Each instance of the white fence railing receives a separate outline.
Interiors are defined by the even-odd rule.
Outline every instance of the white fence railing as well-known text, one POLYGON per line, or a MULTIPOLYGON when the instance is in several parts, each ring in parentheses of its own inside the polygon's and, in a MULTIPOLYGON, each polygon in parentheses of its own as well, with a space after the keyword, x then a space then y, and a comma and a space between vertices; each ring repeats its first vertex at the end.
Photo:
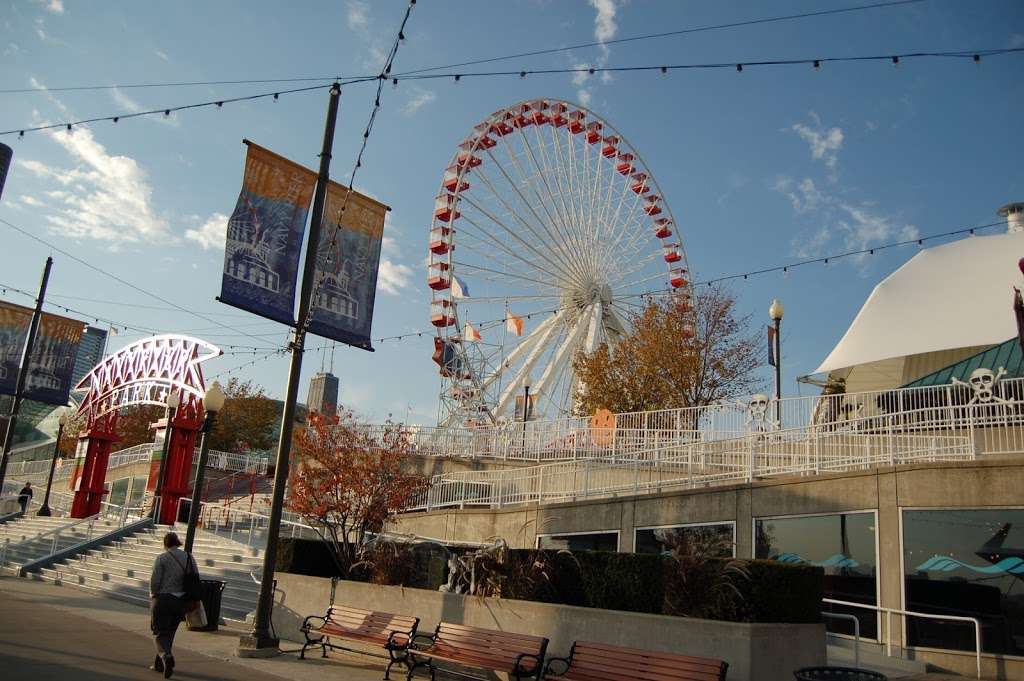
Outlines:
MULTIPOLYGON (((414 453, 429 456, 478 458, 536 462, 598 458, 617 460, 647 459, 646 452, 658 450, 671 443, 731 441, 751 434, 794 431, 878 433, 883 432, 919 432, 924 429, 953 432, 977 426, 975 443, 979 454, 1024 453, 1024 379, 996 380, 996 372, 977 381, 935 386, 789 398, 776 401, 757 395, 745 399, 699 407, 617 414, 614 428, 593 428, 588 417, 570 417, 549 421, 512 422, 493 426, 469 428, 406 426, 403 433, 414 453)), ((365 426, 364 432, 382 441, 387 426, 365 426)))
POLYGON ((643 493, 673 488, 746 481, 782 474, 806 474, 926 461, 973 460, 976 423, 969 419, 962 432, 950 433, 932 424, 916 433, 894 430, 873 433, 801 429, 752 434, 730 440, 677 442, 646 450, 629 459, 591 458, 499 470, 453 472, 432 476, 430 488, 413 505, 412 511, 473 505, 501 507, 510 504, 554 502, 588 497, 643 493))

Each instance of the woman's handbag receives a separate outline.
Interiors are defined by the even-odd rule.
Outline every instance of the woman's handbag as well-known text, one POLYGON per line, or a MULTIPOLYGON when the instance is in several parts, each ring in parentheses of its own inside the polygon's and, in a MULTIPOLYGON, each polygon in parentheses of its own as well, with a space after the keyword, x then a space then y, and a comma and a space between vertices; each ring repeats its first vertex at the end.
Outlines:
POLYGON ((208 625, 208 621, 202 601, 201 600, 194 603, 194 607, 186 612, 185 619, 187 627, 191 630, 198 629, 205 629, 208 625))
POLYGON ((182 569, 183 573, 183 588, 184 594, 182 598, 186 614, 190 613, 202 606, 202 600, 204 593, 204 589, 197 570, 193 570, 187 569, 195 565, 191 556, 187 554, 187 562, 183 567, 173 553, 171 555, 182 569))

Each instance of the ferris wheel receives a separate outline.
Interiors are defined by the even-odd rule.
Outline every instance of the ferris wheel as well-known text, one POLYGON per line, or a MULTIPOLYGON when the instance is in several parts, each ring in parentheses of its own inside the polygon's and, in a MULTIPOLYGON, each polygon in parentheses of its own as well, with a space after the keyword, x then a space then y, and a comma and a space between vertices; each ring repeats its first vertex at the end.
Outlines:
POLYGON ((459 145, 443 176, 430 230, 427 284, 431 292, 430 317, 436 333, 433 358, 441 374, 438 425, 479 425, 513 420, 554 418, 571 413, 578 385, 572 361, 579 352, 592 352, 602 343, 614 344, 627 332, 630 312, 640 310, 644 292, 667 289, 688 300, 690 292, 687 258, 676 222, 650 170, 618 130, 588 109, 568 102, 547 99, 517 103, 487 116, 459 145))

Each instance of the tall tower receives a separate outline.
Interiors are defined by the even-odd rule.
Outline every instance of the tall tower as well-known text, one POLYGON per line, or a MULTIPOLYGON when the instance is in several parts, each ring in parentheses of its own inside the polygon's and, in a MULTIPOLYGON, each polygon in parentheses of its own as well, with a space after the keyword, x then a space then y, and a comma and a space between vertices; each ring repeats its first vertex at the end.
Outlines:
POLYGON ((340 382, 338 378, 329 372, 320 372, 311 377, 307 401, 307 407, 310 412, 318 412, 327 416, 332 416, 336 414, 340 382))

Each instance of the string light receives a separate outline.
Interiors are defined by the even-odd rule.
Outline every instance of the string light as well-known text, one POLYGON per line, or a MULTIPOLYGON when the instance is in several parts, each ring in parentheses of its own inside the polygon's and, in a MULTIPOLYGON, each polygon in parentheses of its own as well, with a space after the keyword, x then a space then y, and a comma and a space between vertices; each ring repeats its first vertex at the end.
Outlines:
MULTIPOLYGON (((500 77, 517 75, 524 80, 528 74, 546 75, 586 73, 592 75, 599 73, 640 73, 648 71, 658 71, 665 75, 670 70, 698 70, 734 68, 738 71, 751 67, 774 67, 810 65, 818 69, 824 62, 854 62, 889 61, 898 65, 901 60, 935 58, 962 58, 980 62, 982 55, 989 56, 1015 54, 1024 51, 1024 47, 979 50, 939 52, 913 52, 896 55, 877 55, 846 57, 826 57, 791 59, 772 59, 727 63, 690 63, 670 65, 647 65, 616 67, 587 67, 505 71, 429 73, 410 72, 401 77, 408 79, 424 80, 440 78, 469 78, 500 77)), ((25 132, 34 132, 66 127, 69 132, 72 126, 110 120, 114 122, 123 118, 133 118, 161 114, 169 116, 171 112, 215 106, 219 108, 225 104, 268 98, 278 99, 280 95, 306 92, 328 88, 332 84, 325 83, 306 87, 236 97, 228 99, 200 102, 172 107, 163 107, 153 110, 119 114, 54 124, 0 131, 0 136, 18 133, 21 138, 25 132)), ((350 85, 383 80, 390 74, 390 63, 381 74, 336 81, 339 85, 350 85)), ((395 77, 390 79, 396 88, 399 78, 395 77)))

